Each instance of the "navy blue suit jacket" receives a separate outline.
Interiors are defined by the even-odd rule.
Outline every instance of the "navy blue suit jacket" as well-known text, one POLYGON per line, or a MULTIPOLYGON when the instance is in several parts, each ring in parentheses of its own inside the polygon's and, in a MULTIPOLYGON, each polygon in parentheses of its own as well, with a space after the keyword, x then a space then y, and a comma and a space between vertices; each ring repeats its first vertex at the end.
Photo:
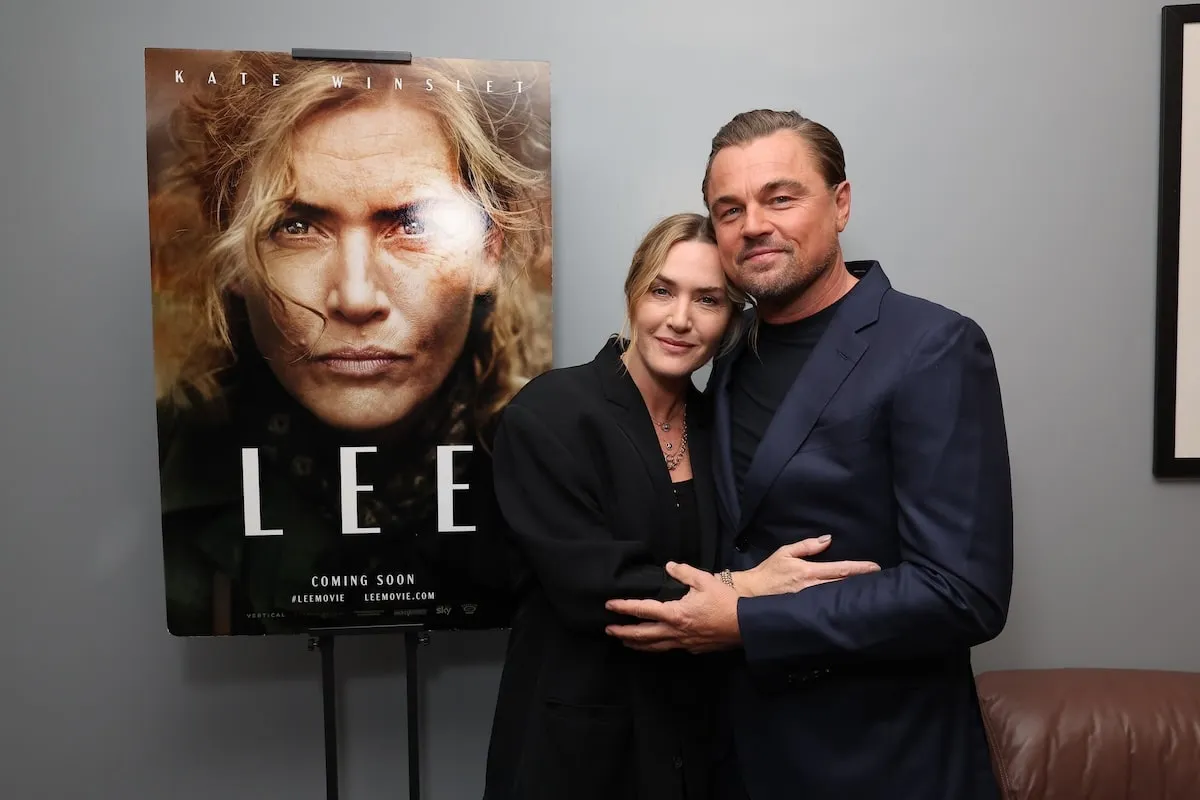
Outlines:
POLYGON ((745 351, 745 343, 714 365, 709 384, 717 417, 717 487, 726 530, 725 558, 731 570, 751 568, 781 545, 829 533, 833 542, 818 560, 872 560, 883 570, 783 595, 741 599, 738 612, 744 651, 735 659, 728 701, 743 781, 753 800, 851 798, 858 800, 990 800, 998 798, 970 661, 970 648, 998 636, 1006 621, 1012 580, 1012 510, 1009 456, 997 373, 988 340, 976 322, 940 305, 896 291, 877 262, 851 262, 851 271, 865 272, 844 301, 778 409, 745 475, 743 496, 738 498, 731 473, 729 367, 745 351))

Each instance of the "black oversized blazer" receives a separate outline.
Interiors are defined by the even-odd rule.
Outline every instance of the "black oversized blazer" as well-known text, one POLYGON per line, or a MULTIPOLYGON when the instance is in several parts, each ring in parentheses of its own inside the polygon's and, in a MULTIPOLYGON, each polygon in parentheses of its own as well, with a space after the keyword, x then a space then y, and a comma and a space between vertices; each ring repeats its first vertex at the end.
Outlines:
POLYGON ((699 506, 699 529, 681 531, 671 481, 651 419, 638 390, 619 360, 624 341, 613 336, 590 363, 550 371, 529 382, 503 412, 494 447, 495 488, 523 574, 500 687, 488 757, 485 800, 681 799, 686 779, 688 800, 704 798, 707 785, 709 710, 715 704, 709 676, 718 670, 715 658, 682 652, 650 654, 630 650, 605 633, 607 623, 632 621, 605 610, 609 598, 679 598, 687 589, 665 573, 665 562, 680 559, 682 537, 698 538, 699 568, 711 571, 716 563, 718 525, 710 453, 711 426, 706 398, 694 388, 687 403, 688 444, 699 506))

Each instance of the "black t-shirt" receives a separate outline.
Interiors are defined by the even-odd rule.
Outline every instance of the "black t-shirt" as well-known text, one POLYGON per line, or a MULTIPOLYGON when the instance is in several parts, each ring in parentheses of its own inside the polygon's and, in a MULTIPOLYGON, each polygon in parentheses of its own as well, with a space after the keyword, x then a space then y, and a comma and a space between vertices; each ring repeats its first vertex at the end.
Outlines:
POLYGON ((699 565, 701 556, 699 545, 700 520, 694 478, 672 483, 679 515, 679 523, 677 527, 679 539, 676 549, 678 554, 674 559, 693 565, 699 565))
POLYGON ((776 410, 793 383, 842 301, 840 300, 816 314, 794 322, 773 325, 759 321, 757 337, 757 353, 747 345, 732 368, 730 400, 732 461, 737 492, 742 495, 744 477, 776 410))

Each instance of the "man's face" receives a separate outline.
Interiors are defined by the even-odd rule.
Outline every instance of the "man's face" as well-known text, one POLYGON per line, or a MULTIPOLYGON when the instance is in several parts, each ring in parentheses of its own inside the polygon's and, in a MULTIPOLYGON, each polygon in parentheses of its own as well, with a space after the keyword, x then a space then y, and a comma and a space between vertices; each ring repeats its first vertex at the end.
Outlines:
POLYGON ((843 182, 834 189, 828 188, 810 146, 798 135, 784 130, 742 146, 728 147, 714 156, 706 193, 724 267, 731 280, 764 304, 782 306, 792 301, 839 260, 838 237, 849 218, 850 193, 848 183, 843 182))
POLYGON ((297 197, 263 245, 268 274, 287 299, 283 312, 272 314, 264 293, 244 291, 255 342, 284 388, 325 423, 342 429, 371 430, 398 423, 439 387, 462 352, 476 295, 492 288, 496 277, 496 247, 488 247, 486 218, 462 191, 456 163, 434 115, 418 106, 394 101, 319 115, 296 131, 294 164, 297 197), (304 306, 326 315, 324 322, 304 306))

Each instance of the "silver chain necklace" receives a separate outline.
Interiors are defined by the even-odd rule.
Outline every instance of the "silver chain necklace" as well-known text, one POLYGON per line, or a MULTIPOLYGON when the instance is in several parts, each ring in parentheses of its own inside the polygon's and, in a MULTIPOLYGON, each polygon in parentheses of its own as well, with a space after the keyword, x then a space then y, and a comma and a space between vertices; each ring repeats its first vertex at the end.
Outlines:
MULTIPOLYGON (((663 455, 667 465, 668 471, 674 471, 682 461, 687 452, 688 435, 686 413, 686 403, 682 408, 682 431, 679 449, 676 451, 672 442, 662 442, 660 436, 660 445, 663 449, 663 455)), ((660 423, 656 422, 661 431, 667 434, 671 429, 670 419, 660 423)))

